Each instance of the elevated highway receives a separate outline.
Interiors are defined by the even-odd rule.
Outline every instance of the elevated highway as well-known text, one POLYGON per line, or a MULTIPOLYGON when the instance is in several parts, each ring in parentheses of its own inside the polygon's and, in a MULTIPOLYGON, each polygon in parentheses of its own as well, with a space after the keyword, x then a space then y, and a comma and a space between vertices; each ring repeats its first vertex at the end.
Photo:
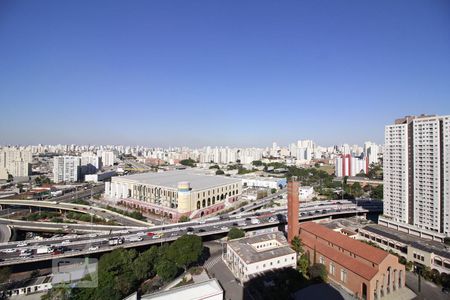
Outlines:
MULTIPOLYGON (((110 234, 104 233, 75 236, 71 238, 66 237, 47 239, 39 241, 27 241, 27 245, 18 248, 16 243, 6 243, 0 244, 0 257, 4 260, 0 262, 0 266, 9 266, 43 261, 65 257, 85 256, 110 251, 119 247, 129 248, 147 246, 172 241, 185 234, 195 234, 204 237, 212 238, 227 234, 231 227, 237 227, 247 230, 254 230, 267 227, 284 226, 286 222, 286 209, 280 209, 276 210, 268 209, 257 212, 243 213, 232 216, 227 216, 222 218, 214 217, 203 221, 180 223, 143 229, 120 230, 110 234), (67 248, 64 253, 52 254, 37 254, 35 250, 40 246, 52 246, 59 247, 63 246, 67 248), (124 239, 124 243, 116 246, 109 245, 108 239, 120 237, 124 239), (25 257, 20 255, 22 249, 31 249, 33 254, 25 257)), ((315 207, 303 208, 298 218, 301 222, 318 219, 350 216, 369 212, 354 205, 340 208, 333 204, 328 206, 323 205, 320 210, 315 207)))
POLYGON ((1 225, 22 230, 25 230, 39 232, 52 232, 75 233, 81 233, 104 232, 117 231, 127 229, 143 229, 149 227, 139 226, 129 226, 111 225, 89 224, 60 223, 48 222, 40 222, 19 220, 0 218, 0 223, 1 225))
POLYGON ((54 209, 58 210, 73 211, 81 213, 91 214, 97 216, 101 217, 107 220, 113 220, 118 222, 126 226, 152 226, 153 224, 126 216, 116 212, 94 206, 83 205, 79 204, 67 203, 63 203, 56 201, 47 201, 27 200, 7 199, 9 200, 0 199, 0 204, 2 207, 7 206, 16 206, 37 207, 54 209))

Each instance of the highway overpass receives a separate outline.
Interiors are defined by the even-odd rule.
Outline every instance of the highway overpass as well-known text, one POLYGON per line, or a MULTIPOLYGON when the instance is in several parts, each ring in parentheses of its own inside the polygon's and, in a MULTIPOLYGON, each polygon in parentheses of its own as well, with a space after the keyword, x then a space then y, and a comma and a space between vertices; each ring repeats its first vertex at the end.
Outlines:
MULTIPOLYGON (((264 210, 264 211, 241 214, 224 219, 214 218, 204 221, 179 223, 162 226, 157 226, 145 229, 136 229, 120 231, 113 234, 103 234, 74 236, 73 238, 65 237, 40 240, 41 241, 26 241, 28 244, 22 247, 18 247, 16 242, 12 242, 0 244, 0 256, 3 260, 0 264, 0 266, 8 266, 31 263, 59 258, 91 255, 104 252, 110 251, 119 247, 129 248, 154 245, 172 241, 185 234, 195 234, 204 237, 224 236, 231 227, 239 227, 245 230, 253 230, 266 227, 283 226, 286 222, 286 210, 281 210, 277 212, 274 210, 264 210), (63 246, 67 247, 67 251, 59 255, 33 253, 30 257, 21 257, 20 250, 28 248, 34 250, 38 247, 44 245, 53 245, 57 247, 63 246), (117 246, 112 246, 108 245, 108 239, 112 237, 123 237, 125 240, 124 244, 117 246), (142 238, 141 242, 136 240, 136 236, 142 238), (131 238, 135 241, 128 240, 131 238)), ((367 213, 368 211, 355 206, 335 209, 336 205, 334 204, 329 206, 322 206, 320 210, 315 207, 307 208, 303 209, 299 216, 299 221, 307 221, 317 219, 337 217, 342 217, 359 214, 359 215, 367 213)))
POLYGON ((18 206, 37 207, 54 209, 58 210, 73 211, 81 213, 92 214, 103 218, 107 220, 113 220, 118 222, 125 226, 150 226, 154 225, 151 223, 135 219, 100 207, 69 203, 63 203, 56 201, 39 201, 35 200, 1 199, 0 202, 0 206, 18 206))

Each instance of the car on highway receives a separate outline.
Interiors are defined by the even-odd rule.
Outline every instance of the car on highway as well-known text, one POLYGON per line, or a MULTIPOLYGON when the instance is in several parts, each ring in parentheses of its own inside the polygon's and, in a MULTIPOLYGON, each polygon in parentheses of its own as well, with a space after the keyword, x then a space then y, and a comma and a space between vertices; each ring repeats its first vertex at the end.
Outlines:
POLYGON ((161 235, 157 234, 154 234, 152 237, 152 239, 157 239, 161 238, 161 235))
POLYGON ((23 242, 19 242, 17 245, 17 247, 24 247, 28 246, 28 243, 24 241, 23 242))
POLYGON ((23 249, 19 255, 21 257, 28 257, 32 255, 33 254, 33 250, 29 249, 24 249, 24 251, 23 249))
POLYGON ((221 230, 228 230, 228 227, 224 226, 220 227, 221 230))
POLYGON ((153 237, 155 234, 152 232, 147 232, 147 234, 146 235, 150 237, 153 237))
POLYGON ((188 230, 187 235, 193 235, 195 233, 191 231, 189 231, 188 230))
POLYGON ((69 240, 65 240, 60 243, 63 245, 69 244, 72 242, 69 240))
POLYGON ((272 222, 270 223, 276 222, 276 219, 274 217, 270 217, 268 220, 268 222, 272 222))
POLYGON ((188 231, 186 232, 193 232, 194 230, 194 228, 190 227, 189 226, 186 230, 188 231))
POLYGON ((128 241, 131 242, 139 242, 143 240, 142 236, 132 236, 125 239, 128 241))
POLYGON ((122 237, 113 237, 108 240, 108 244, 111 246, 119 245, 123 244, 124 240, 122 237))
POLYGON ((255 218, 251 219, 251 224, 256 225, 256 224, 260 224, 260 220, 255 218))
POLYGON ((89 251, 95 251, 99 249, 99 247, 97 246, 90 246, 88 250, 89 251))
POLYGON ((9 248, 7 249, 1 250, 1 252, 6 253, 14 253, 18 250, 14 248, 9 248))

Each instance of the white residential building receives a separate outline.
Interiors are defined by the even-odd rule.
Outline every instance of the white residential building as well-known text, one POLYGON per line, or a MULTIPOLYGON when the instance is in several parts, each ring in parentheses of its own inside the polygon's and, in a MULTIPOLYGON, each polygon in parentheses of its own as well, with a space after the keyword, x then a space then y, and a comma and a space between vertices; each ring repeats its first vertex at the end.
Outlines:
POLYGON ((289 267, 295 268, 297 264, 297 257, 294 249, 293 251, 282 232, 275 232, 232 240, 227 243, 227 251, 224 257, 225 262, 236 278, 242 282, 246 282, 254 276, 269 271, 289 267))
POLYGON ((81 165, 86 167, 85 173, 88 174, 92 174, 96 172, 102 167, 102 162, 101 158, 91 152, 85 152, 81 154, 81 165))
POLYGON ((368 171, 368 161, 366 157, 354 157, 350 154, 338 156, 335 160, 335 176, 339 177, 343 177, 347 176, 352 177, 364 172, 366 175, 368 171))
POLYGON ((80 157, 74 156, 56 156, 53 160, 53 180, 55 183, 64 182, 77 182, 80 178, 80 173, 81 161, 80 157))
POLYGON ((378 156, 380 152, 380 147, 376 144, 372 142, 369 141, 364 143, 364 153, 365 155, 368 159, 369 165, 373 163, 378 163, 378 156))
POLYGON ((384 215, 394 221, 412 225, 421 230, 439 233, 450 236, 450 120, 450 116, 410 116, 396 120, 395 124, 386 126, 385 131, 384 170, 384 215))
MULTIPOLYGON (((113 151, 98 151, 97 154, 97 156, 101 157, 102 162, 103 166, 113 166, 114 164, 115 159, 115 155, 113 151)), ((129 150, 128 148, 127 150, 129 150)))
POLYGON ((4 148, 0 150, 0 179, 8 179, 8 175, 12 175, 14 177, 26 177, 31 175, 32 152, 27 150, 22 150, 15 148, 4 148))

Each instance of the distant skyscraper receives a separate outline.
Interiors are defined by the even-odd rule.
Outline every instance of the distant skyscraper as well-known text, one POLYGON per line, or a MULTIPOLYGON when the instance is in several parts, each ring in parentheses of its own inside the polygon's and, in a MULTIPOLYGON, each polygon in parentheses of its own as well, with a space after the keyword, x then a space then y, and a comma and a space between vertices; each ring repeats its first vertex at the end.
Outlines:
POLYGON ((396 120, 395 124, 386 126, 385 131, 385 146, 383 159, 384 173, 384 215, 397 222, 409 224, 422 229, 444 234, 450 236, 450 122, 450 116, 422 116, 410 116, 396 120))

